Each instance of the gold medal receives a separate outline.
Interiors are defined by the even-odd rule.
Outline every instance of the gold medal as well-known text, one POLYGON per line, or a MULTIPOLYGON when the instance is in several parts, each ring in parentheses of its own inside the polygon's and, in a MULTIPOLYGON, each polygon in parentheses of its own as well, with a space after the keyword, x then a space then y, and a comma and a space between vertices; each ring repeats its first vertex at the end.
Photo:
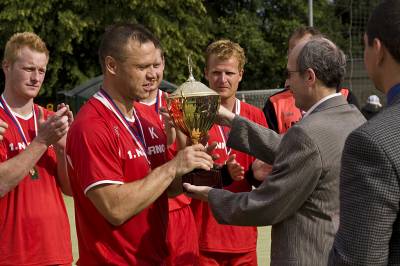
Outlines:
POLYGON ((35 168, 31 168, 33 169, 30 169, 29 173, 31 177, 32 180, 35 180, 39 178, 39 176, 37 170, 35 168))

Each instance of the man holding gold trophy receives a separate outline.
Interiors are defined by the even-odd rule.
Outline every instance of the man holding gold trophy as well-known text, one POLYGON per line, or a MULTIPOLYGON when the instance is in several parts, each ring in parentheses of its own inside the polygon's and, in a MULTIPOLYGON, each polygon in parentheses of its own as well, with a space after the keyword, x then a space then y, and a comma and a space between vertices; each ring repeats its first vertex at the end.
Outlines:
POLYGON ((79 265, 165 265, 168 254, 166 235, 168 220, 167 191, 173 194, 182 190, 180 177, 196 168, 208 170, 213 166, 213 161, 203 145, 199 144, 187 147, 179 152, 173 159, 157 167, 152 167, 152 163, 147 153, 152 138, 149 130, 142 130, 147 122, 145 118, 139 118, 134 107, 134 102, 148 97, 160 75, 157 69, 157 50, 160 46, 159 42, 149 30, 139 24, 117 24, 108 28, 103 35, 99 50, 99 57, 104 77, 102 87, 80 110, 69 132, 66 149, 69 174, 73 191, 79 248, 79 265), (177 191, 171 185, 178 183, 177 191))

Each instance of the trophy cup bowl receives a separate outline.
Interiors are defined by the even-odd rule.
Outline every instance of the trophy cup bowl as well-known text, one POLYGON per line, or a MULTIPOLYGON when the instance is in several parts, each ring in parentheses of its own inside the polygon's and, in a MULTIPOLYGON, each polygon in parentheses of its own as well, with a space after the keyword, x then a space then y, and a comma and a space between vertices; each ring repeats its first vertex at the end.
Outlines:
POLYGON ((175 97, 175 95, 170 95, 167 100, 168 111, 176 127, 180 129, 183 133, 191 139, 193 144, 198 144, 203 137, 205 137, 215 121, 216 116, 220 103, 220 97, 218 94, 214 95, 205 95, 197 94, 189 95, 183 92, 182 91, 180 97, 175 97))
MULTIPOLYGON (((203 137, 205 137, 212 126, 215 120, 220 104, 220 95, 202 83, 195 80, 190 70, 190 76, 188 80, 180 86, 172 93, 167 98, 167 104, 168 112, 176 128, 182 131, 186 136, 190 138, 193 144, 198 144, 203 137)), ((221 188, 222 186, 222 180, 220 171, 216 169, 212 169, 208 171, 196 169, 195 170, 183 176, 181 181, 184 183, 190 183, 196 185, 204 185, 221 188)))

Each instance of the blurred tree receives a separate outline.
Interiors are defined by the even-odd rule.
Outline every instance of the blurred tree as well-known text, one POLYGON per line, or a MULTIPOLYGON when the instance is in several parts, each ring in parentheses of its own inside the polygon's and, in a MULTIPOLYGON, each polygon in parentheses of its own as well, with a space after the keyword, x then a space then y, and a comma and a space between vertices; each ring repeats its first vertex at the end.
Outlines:
POLYGON ((49 96, 54 96, 55 91, 73 87, 76 83, 94 75, 97 71, 96 66, 91 66, 83 71, 81 69, 88 61, 82 60, 83 56, 86 60, 86 54, 80 52, 85 32, 91 29, 94 25, 93 18, 79 15, 81 12, 85 13, 85 6, 82 2, 68 1, 34 0, 30 1, 18 0, 3 0, 0 4, 0 29, 2 36, 0 43, 3 50, 6 41, 14 32, 33 31, 43 38, 47 45, 50 52, 50 61, 46 77, 46 81, 40 95, 49 96))
POLYGON ((194 71, 198 77, 203 70, 199 67, 203 64, 202 51, 211 38, 207 30, 210 21, 206 15, 206 10, 201 0, 176 0, 172 1, 150 0, 145 1, 133 0, 94 1, 90 0, 73 1, 63 0, 1 0, 0 5, 0 30, 1 34, 0 45, 3 50, 6 41, 14 32, 33 31, 43 38, 50 51, 50 60, 45 82, 40 94, 44 96, 54 96, 58 90, 68 90, 88 79, 101 74, 101 70, 97 58, 97 51, 101 34, 107 25, 122 21, 142 23, 154 32, 160 39, 165 50, 167 61, 165 76, 174 82, 181 83, 188 78, 187 57, 190 53, 195 64, 194 71))
MULTIPOLYGON (((166 65, 165 78, 179 85, 188 78, 187 57, 191 53, 194 64, 194 73, 197 80, 202 79, 204 63, 203 52, 206 46, 215 39, 228 38, 239 43, 245 48, 248 61, 245 67, 246 74, 241 85, 242 90, 275 88, 283 85, 282 71, 286 64, 287 37, 296 27, 308 24, 307 3, 303 0, 145 0, 105 0, 101 1, 85 0, 76 1, 62 0, 1 0, 0 5, 0 47, 4 49, 5 42, 15 32, 34 31, 44 39, 50 51, 50 61, 45 83, 40 96, 54 97, 57 91, 70 89, 90 78, 101 74, 97 53, 100 37, 106 26, 116 22, 126 21, 142 23, 154 32, 160 39, 166 54, 166 65)), ((343 31, 339 20, 335 16, 335 7, 329 0, 314 1, 314 20, 316 27, 341 44, 343 31)))

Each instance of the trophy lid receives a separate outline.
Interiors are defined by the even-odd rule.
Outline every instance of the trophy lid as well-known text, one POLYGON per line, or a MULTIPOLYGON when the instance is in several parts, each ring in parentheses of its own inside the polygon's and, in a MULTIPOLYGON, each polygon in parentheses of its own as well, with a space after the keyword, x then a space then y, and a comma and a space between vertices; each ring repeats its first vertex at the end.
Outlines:
POLYGON ((190 57, 190 55, 188 58, 189 76, 188 80, 182 84, 172 93, 167 97, 170 98, 191 97, 218 95, 220 95, 219 94, 211 89, 207 86, 201 82, 195 80, 193 76, 192 69, 192 61, 190 57))

